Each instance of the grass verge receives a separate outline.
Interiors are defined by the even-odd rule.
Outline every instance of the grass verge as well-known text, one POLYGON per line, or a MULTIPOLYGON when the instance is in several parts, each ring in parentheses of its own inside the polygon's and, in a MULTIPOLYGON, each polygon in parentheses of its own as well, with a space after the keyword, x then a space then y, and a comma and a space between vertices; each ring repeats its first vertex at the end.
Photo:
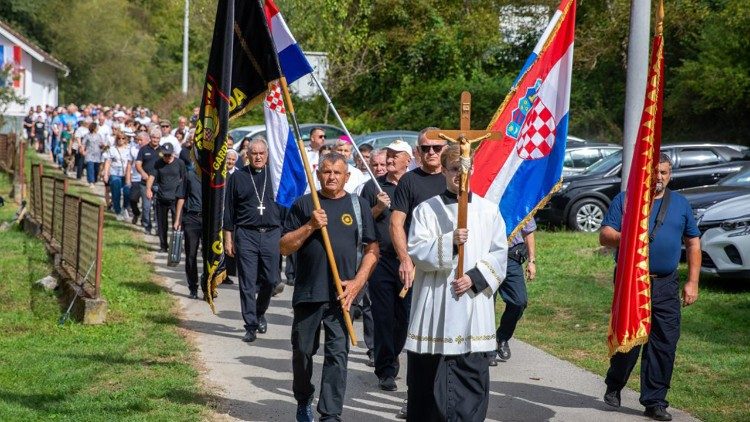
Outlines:
MULTIPOLYGON (((0 233, 3 255, 0 266, 4 287, 0 292, 0 362, 0 420, 171 420, 188 421, 205 419, 210 412, 211 398, 201 394, 197 371, 190 365, 193 351, 178 331, 172 300, 166 291, 152 282, 153 268, 146 257, 147 248, 133 229, 108 217, 105 224, 102 293, 109 303, 107 323, 98 327, 69 322, 62 326, 58 325, 59 309, 54 295, 36 289, 32 283, 50 272, 50 266, 42 241, 30 237, 16 228, 0 233)), ((15 213, 15 205, 8 204, 0 210, 0 221, 8 221, 15 213)), ((10 188, 8 177, 0 174, 0 192, 8 192, 10 188)))
MULTIPOLYGON (((548 352, 604 376, 608 367, 606 340, 613 289, 612 282, 613 261, 611 255, 597 256, 598 238, 596 234, 540 231, 537 235, 538 278, 528 284, 529 304, 515 336, 548 352)), ((685 410, 699 418, 708 421, 747 420, 750 416, 750 351, 750 285, 747 280, 726 280, 702 276, 698 303, 682 310, 682 327, 674 373, 668 399, 671 405, 685 410)), ((639 391, 639 367, 635 367, 628 386, 639 391)), ((681 281, 686 279, 686 268, 681 266, 681 281)), ((498 304, 499 310, 505 305, 498 304)))

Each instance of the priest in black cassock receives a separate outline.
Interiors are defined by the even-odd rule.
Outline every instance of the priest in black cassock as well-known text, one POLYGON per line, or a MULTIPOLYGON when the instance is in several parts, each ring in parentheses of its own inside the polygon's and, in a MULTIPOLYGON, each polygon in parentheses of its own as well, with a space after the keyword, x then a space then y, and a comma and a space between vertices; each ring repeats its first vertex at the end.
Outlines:
POLYGON ((268 146, 263 138, 255 138, 250 143, 248 164, 234 173, 227 183, 224 219, 224 245, 226 254, 236 258, 240 295, 241 309, 246 333, 242 341, 254 342, 258 333, 264 334, 267 330, 267 323, 265 316, 275 286, 280 282, 279 245, 281 230, 280 210, 275 201, 271 178, 267 167, 268 157, 268 146))

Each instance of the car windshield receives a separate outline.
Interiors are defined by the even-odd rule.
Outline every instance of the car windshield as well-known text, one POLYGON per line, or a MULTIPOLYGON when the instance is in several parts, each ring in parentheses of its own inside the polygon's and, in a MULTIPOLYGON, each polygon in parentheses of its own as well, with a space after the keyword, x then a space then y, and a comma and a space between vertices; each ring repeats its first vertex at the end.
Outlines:
POLYGON ((724 186, 750 187, 750 168, 748 168, 743 171, 725 178, 717 184, 724 186))
POLYGON ((607 172, 611 170, 616 166, 621 163, 622 159, 622 154, 621 150, 611 154, 600 160, 588 167, 583 171, 583 174, 588 174, 603 173, 607 172))

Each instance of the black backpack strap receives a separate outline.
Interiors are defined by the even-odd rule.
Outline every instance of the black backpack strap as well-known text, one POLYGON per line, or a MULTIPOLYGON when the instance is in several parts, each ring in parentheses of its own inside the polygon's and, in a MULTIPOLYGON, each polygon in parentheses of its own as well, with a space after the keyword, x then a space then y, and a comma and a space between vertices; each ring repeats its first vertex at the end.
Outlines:
POLYGON ((664 222, 669 205, 670 201, 670 189, 665 189, 660 208, 658 213, 656 219, 655 223, 649 235, 649 243, 653 242, 654 239, 657 232, 664 222))

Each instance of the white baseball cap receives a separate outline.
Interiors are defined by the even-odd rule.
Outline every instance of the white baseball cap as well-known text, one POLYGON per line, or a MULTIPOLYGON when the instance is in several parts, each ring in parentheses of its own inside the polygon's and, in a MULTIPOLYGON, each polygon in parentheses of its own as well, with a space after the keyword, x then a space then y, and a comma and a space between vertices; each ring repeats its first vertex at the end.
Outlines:
POLYGON ((116 111, 118 112, 114 113, 114 117, 117 118, 126 117, 126 115, 125 113, 121 111, 116 111))
POLYGON ((398 152, 404 152, 408 154, 410 158, 414 158, 413 155, 411 146, 406 142, 402 140, 397 139, 384 148, 386 149, 398 152))

